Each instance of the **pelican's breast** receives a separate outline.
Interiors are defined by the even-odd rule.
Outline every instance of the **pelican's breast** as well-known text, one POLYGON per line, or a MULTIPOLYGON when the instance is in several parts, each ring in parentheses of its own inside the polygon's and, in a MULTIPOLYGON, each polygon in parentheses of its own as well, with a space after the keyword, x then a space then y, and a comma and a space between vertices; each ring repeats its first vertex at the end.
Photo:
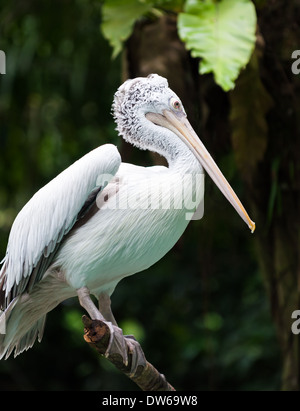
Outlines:
POLYGON ((87 223, 80 227, 68 240, 61 249, 59 259, 65 262, 64 268, 67 280, 73 287, 78 288, 84 285, 91 289, 98 288, 117 281, 124 277, 146 269, 164 256, 173 246, 181 236, 198 204, 203 198, 204 187, 202 183, 193 187, 192 182, 188 180, 184 181, 182 177, 165 167, 153 167, 147 168, 128 165, 123 165, 116 176, 115 180, 110 183, 97 199, 99 209, 87 223))

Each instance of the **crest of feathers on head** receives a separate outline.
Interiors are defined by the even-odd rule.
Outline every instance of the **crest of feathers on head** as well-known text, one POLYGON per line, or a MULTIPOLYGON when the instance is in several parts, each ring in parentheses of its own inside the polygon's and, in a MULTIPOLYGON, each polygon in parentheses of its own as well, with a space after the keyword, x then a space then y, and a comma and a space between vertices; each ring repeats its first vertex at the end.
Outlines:
POLYGON ((112 113, 117 125, 116 129, 123 138, 135 145, 139 145, 134 140, 134 136, 139 135, 140 128, 141 126, 138 111, 144 107, 145 107, 145 114, 153 104, 158 102, 162 94, 168 90, 168 81, 164 78, 156 74, 152 74, 145 78, 141 77, 126 81, 120 86, 115 94, 112 109, 112 113))

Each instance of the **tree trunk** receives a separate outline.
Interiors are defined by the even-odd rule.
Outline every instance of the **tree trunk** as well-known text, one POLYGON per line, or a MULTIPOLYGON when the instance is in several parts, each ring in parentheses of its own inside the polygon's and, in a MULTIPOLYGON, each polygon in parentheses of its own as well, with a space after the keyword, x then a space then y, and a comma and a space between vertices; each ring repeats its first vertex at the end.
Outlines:
POLYGON ((263 158, 252 171, 251 178, 244 181, 251 196, 253 210, 256 216, 259 229, 256 235, 257 254, 269 297, 272 315, 277 330, 278 340, 281 348, 283 365, 282 380, 282 390, 300 390, 299 367, 299 336, 292 333, 291 329, 292 321, 291 316, 294 310, 300 310, 300 262, 299 258, 300 232, 300 166, 299 162, 300 148, 300 77, 293 74, 291 68, 293 61, 291 57, 292 52, 299 47, 300 29, 299 25, 300 11, 300 1, 272 1, 259 11, 259 27, 262 34, 264 46, 259 61, 258 73, 273 102, 272 107, 266 116, 267 124, 266 136, 267 144, 263 158))

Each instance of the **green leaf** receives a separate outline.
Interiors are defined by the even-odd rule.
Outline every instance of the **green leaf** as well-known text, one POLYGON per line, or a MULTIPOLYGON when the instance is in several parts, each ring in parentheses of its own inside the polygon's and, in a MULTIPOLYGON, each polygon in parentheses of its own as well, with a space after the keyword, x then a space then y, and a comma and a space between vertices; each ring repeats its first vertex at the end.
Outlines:
POLYGON ((113 49, 113 58, 117 56, 121 51, 123 42, 130 36, 135 22, 137 20, 146 13, 150 11, 153 5, 152 1, 134 0, 106 0, 102 8, 102 20, 101 29, 104 36, 109 42, 113 49))
POLYGON ((241 69, 248 63, 255 44, 256 16, 254 4, 249 0, 223 0, 218 2, 211 0, 202 1, 196 0, 187 0, 184 11, 184 13, 179 14, 178 21, 178 28, 180 37, 186 44, 187 49, 191 50, 192 57, 201 57, 199 68, 200 74, 213 72, 216 83, 220 85, 225 91, 232 89, 241 69))

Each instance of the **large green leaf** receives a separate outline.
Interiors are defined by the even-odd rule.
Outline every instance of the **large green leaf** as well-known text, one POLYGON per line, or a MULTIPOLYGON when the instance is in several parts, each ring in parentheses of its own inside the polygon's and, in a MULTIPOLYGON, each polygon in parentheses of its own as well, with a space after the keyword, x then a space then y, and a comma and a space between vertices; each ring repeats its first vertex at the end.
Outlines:
POLYGON ((210 72, 214 73, 215 81, 226 91, 234 87, 234 82, 238 76, 241 69, 246 65, 250 58, 255 43, 256 15, 253 3, 249 0, 226 0, 218 1, 208 0, 204 1, 194 0, 187 0, 183 13, 179 14, 178 23, 179 34, 182 40, 186 43, 186 47, 190 50, 193 57, 201 57, 199 72, 202 74, 210 72))
POLYGON ((121 50, 123 42, 129 37, 132 31, 134 23, 144 14, 150 11, 153 5, 152 1, 134 0, 106 0, 102 8, 102 21, 101 28, 104 36, 109 42, 113 49, 113 57, 117 56, 121 50))

